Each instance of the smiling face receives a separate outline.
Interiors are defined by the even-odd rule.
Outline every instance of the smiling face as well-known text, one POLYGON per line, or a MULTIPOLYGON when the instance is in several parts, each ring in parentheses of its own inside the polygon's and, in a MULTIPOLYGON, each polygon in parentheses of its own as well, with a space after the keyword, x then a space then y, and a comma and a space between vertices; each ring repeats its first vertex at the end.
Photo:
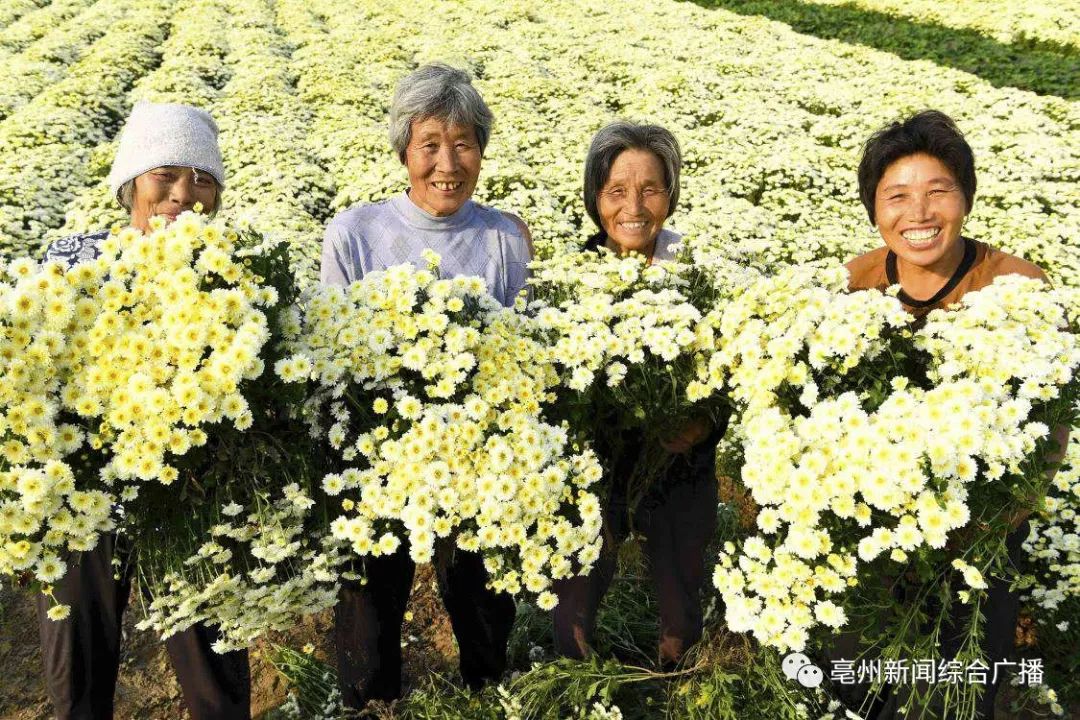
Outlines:
POLYGON ((409 198, 418 207, 435 216, 448 216, 459 210, 474 192, 480 171, 482 155, 473 126, 450 125, 437 117, 412 122, 410 139, 405 152, 405 163, 408 171, 410 186, 409 198))
POLYGON ((651 151, 640 149, 629 149, 620 153, 614 160, 608 178, 598 193, 597 209, 610 246, 621 253, 634 252, 651 255, 657 238, 669 213, 670 201, 661 160, 651 151))
POLYGON ((963 251, 960 235, 967 208, 965 195, 956 177, 939 159, 927 154, 920 153, 900 158, 888 166, 882 175, 875 194, 875 216, 878 230, 887 246, 896 255, 901 266, 915 267, 943 276, 951 274, 959 264, 963 251))
POLYGON ((162 166, 135 177, 131 213, 131 226, 144 232, 148 231, 150 218, 160 214, 172 223, 181 212, 192 210, 197 203, 201 203, 204 212, 210 213, 214 211, 218 190, 216 181, 209 173, 188 167, 162 166))

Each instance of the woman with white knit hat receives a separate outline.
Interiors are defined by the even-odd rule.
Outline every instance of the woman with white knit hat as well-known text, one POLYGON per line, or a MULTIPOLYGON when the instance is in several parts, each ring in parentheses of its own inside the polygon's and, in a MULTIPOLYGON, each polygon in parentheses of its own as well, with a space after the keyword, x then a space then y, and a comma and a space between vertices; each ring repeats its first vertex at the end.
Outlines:
MULTIPOLYGON (((193 209, 197 203, 212 216, 218 210, 224 182, 224 168, 217 140, 218 127, 207 112, 185 105, 141 102, 136 104, 121 134, 118 150, 108 177, 109 186, 118 203, 130 213, 130 225, 143 231, 148 230, 150 218, 158 214, 172 222, 180 212, 193 209)), ((67 237, 53 242, 46 252, 46 259, 73 263, 97 257, 97 244, 109 234, 108 229, 97 232, 67 237)))
MULTIPOLYGON (((116 536, 104 536, 95 548, 69 563, 68 573, 53 587, 56 601, 71 606, 71 616, 58 622, 45 616, 51 601, 39 594, 38 611, 47 689, 58 720, 107 720, 113 716, 113 696, 119 668, 122 615, 130 594, 132 565, 126 549, 116 549, 116 536), (114 562, 120 571, 114 575, 114 562)), ((130 214, 130 226, 147 232, 152 216, 163 216, 168 223, 200 204, 204 212, 214 214, 220 206, 220 194, 224 186, 224 168, 217 140, 218 128, 208 113, 187 105, 140 103, 135 106, 123 130, 108 181, 115 198, 130 214)), ((196 720, 233 720, 250 717, 250 675, 246 650, 220 655, 210 649, 217 636, 208 626, 197 625, 166 640, 166 645, 192 718, 196 720)), ((57 239, 46 251, 46 258, 74 264, 98 256, 98 244, 109 235, 109 230, 57 239)))

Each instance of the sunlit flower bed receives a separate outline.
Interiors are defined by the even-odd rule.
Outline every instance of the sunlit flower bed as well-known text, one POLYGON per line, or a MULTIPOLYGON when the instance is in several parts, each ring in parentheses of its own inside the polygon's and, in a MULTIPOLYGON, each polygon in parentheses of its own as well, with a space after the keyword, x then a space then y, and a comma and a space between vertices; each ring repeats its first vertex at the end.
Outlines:
POLYGON ((43 238, 62 223, 67 205, 82 188, 99 179, 88 174, 89 161, 97 146, 108 141, 117 131, 131 106, 127 93, 133 83, 155 65, 157 47, 167 35, 169 9, 166 0, 103 0, 118 7, 114 12, 120 16, 81 58, 69 66, 61 79, 47 87, 0 122, 0 245, 8 255, 39 252, 43 238))
MULTIPOLYGON (((584 14, 576 2, 452 4, 428 8, 405 2, 382 3, 377 12, 362 11, 346 0, 284 0, 271 9, 261 0, 202 0, 184 8, 171 33, 201 38, 201 48, 178 42, 162 45, 162 64, 128 90, 122 109, 138 98, 197 102, 213 112, 224 130, 225 155, 235 177, 225 198, 228 212, 261 221, 263 231, 293 231, 303 272, 310 274, 320 227, 336 210, 355 202, 381 198, 404 187, 405 177, 385 138, 385 114, 395 81, 419 62, 440 58, 472 68, 498 119, 478 189, 480 197, 523 216, 540 242, 570 241, 586 223, 579 198, 581 169, 588 138, 602 123, 621 115, 669 125, 681 141, 687 161, 682 207, 671 220, 679 230, 723 232, 732 243, 753 243, 766 259, 845 258, 877 242, 855 198, 854 173, 859 145, 873 128, 913 110, 934 106, 956 117, 975 148, 980 172, 979 196, 967 232, 1037 262, 1069 285, 1079 269, 1071 248, 1078 230, 1076 184, 1080 176, 1075 111, 1067 101, 993 86, 960 70, 913 64, 867 48, 807 38, 761 18, 701 8, 691 3, 633 3, 617 12, 594 7, 584 14), (599 30, 617 24, 626 41, 613 46, 590 41, 599 30), (260 92, 248 93, 245 82, 226 82, 251 68, 260 92), (662 51, 674 36, 680 38, 679 53, 662 51)), ((72 210, 63 231, 104 227, 118 216, 99 184, 111 155, 107 144, 90 153, 116 130, 110 123, 99 134, 76 138, 90 163, 51 189, 38 187, 10 199, 0 193, 0 211, 14 213, 4 227, 10 243, 37 246, 41 228, 59 228, 65 211, 72 210), (29 206, 44 219, 31 227, 19 219, 29 206)), ((45 145, 33 151, 67 159, 71 149, 45 145)), ((98 97, 97 87, 71 87, 76 96, 98 97)), ((50 174, 32 164, 22 171, 31 179, 50 174)), ((36 98, 18 111, 25 115, 40 101, 36 98)))
POLYGON ((992 0, 969 0, 962 4, 944 4, 927 0, 808 0, 812 4, 853 6, 858 9, 883 13, 921 23, 931 22, 959 30, 972 30, 1003 43, 1016 43, 1022 46, 1027 40, 1043 41, 1080 49, 1080 19, 1075 5, 1048 0, 1021 3, 1003 3, 992 0))

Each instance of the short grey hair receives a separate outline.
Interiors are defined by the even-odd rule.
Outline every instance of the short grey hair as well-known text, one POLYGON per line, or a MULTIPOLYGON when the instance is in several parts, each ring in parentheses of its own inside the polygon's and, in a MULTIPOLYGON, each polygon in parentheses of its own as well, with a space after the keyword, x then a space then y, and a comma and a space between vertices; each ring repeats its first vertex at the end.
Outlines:
MULTIPOLYGON (((130 213, 134 205, 135 179, 131 179, 123 183, 118 189, 116 195, 116 200, 124 210, 130 213)), ((221 203, 222 187, 215 181, 215 192, 214 207, 212 211, 208 213, 209 218, 214 218, 218 213, 221 207, 221 203)))
POLYGON ((678 142, 672 133, 659 125, 640 124, 628 121, 616 121, 604 127, 596 133, 590 145, 585 164, 583 195, 586 211, 597 227, 604 232, 598 208, 598 195, 608 180, 614 160, 625 150, 639 149, 651 152, 659 159, 664 169, 664 180, 669 199, 668 218, 673 213, 677 205, 680 193, 681 151, 678 142))
POLYGON ((421 67, 402 79, 397 86, 390 109, 389 136, 393 148, 401 162, 405 163, 406 149, 411 139, 412 123, 434 117, 451 125, 473 126, 482 156, 490 136, 494 116, 472 83, 470 75, 466 72, 442 63, 432 63, 421 67))

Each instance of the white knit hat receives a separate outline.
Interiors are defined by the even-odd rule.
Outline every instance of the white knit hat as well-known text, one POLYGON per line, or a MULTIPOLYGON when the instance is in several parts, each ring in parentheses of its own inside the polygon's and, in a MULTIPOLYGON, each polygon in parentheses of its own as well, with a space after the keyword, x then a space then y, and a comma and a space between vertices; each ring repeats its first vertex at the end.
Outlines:
POLYGON ((165 166, 189 167, 209 173, 224 188, 224 168, 217 139, 218 126, 207 112, 187 105, 175 104, 160 104, 141 101, 135 105, 120 136, 119 147, 107 180, 114 197, 118 197, 119 190, 125 183, 154 168, 165 166))

